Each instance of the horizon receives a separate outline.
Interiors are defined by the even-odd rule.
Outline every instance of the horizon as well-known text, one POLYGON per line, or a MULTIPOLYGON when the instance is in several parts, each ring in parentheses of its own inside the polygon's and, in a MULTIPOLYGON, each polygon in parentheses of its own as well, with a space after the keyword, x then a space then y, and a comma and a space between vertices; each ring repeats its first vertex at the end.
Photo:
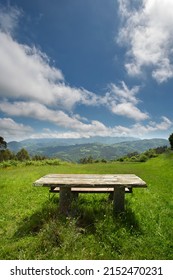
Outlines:
POLYGON ((108 136, 104 137, 106 136, 101 137, 103 136, 95 136, 91 137, 87 137, 73 138, 27 138, 20 140, 13 140, 7 141, 6 140, 7 144, 11 142, 21 142, 31 140, 72 140, 76 141, 74 140, 86 139, 90 140, 90 139, 98 137, 99 138, 122 138, 126 139, 127 137, 127 139, 131 138, 132 139, 134 138, 134 140, 126 140, 128 141, 126 142, 131 141, 129 142, 134 141, 151 140, 155 139, 168 140, 169 142, 168 138, 160 137, 145 138, 132 137, 131 135, 130 137, 126 136, 110 136, 110 137, 108 136))
POLYGON ((146 139, 160 138, 166 140, 173 131, 173 112, 172 108, 173 100, 172 88, 173 80, 173 54, 172 50, 173 38, 173 1, 169 0, 161 1, 157 0, 152 2, 148 0, 131 1, 125 0, 94 0, 57 1, 53 0, 51 4, 46 0, 25 1, 15 0, 0 0, 0 107, 0 135, 7 141, 21 141, 27 139, 55 138, 60 139, 75 139, 95 137, 132 137, 146 139))

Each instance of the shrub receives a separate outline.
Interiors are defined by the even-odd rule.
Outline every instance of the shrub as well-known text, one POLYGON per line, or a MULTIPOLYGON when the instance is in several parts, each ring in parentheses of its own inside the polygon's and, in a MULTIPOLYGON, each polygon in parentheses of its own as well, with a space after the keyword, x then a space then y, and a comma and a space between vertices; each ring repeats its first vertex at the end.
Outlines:
POLYGON ((133 155, 130 159, 130 161, 137 162, 138 161, 138 157, 134 156, 133 155))
POLYGON ((44 162, 48 165, 60 165, 60 160, 58 159, 50 159, 48 160, 47 160, 44 162))
POLYGON ((141 162, 145 162, 149 159, 148 158, 145 154, 141 154, 139 158, 139 161, 141 162))
POLYGON ((171 149, 172 151, 173 149, 173 132, 169 137, 168 139, 170 143, 171 149))
POLYGON ((107 163, 107 160, 106 159, 102 159, 101 162, 103 163, 107 163))

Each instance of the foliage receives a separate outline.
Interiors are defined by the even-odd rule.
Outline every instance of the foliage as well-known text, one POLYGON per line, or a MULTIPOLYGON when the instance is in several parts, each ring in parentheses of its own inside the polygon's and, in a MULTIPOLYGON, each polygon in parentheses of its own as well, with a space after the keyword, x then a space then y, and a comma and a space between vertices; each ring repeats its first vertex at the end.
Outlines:
POLYGON ((0 200, 0 259, 33 259, 37 260, 41 259, 64 259, 84 259, 110 259, 125 260, 130 259, 167 260, 172 259, 173 239, 173 235, 172 231, 173 225, 172 213, 173 209, 173 190, 172 186, 173 176, 172 170, 173 166, 173 152, 167 151, 166 153, 150 159, 146 162, 130 162, 126 163, 114 162, 91 164, 81 164, 63 163, 58 165, 52 165, 46 164, 47 160, 41 161, 32 161, 32 165, 25 165, 30 161, 22 162, 17 161, 17 166, 11 165, 10 168, 1 169, 0 184, 1 195, 0 200), (59 195, 49 198, 47 188, 32 187, 32 183, 38 178, 49 173, 90 173, 109 174, 120 173, 135 174, 139 176, 148 183, 148 189, 134 189, 133 194, 126 194, 126 212, 116 217, 112 215, 112 203, 106 194, 80 194, 78 202, 73 206, 70 217, 65 217, 60 214, 58 207, 59 195))
POLYGON ((169 137, 169 139, 168 139, 170 143, 171 148, 173 151, 173 132, 169 137))
POLYGON ((7 148, 7 144, 3 137, 1 135, 0 138, 0 150, 5 150, 7 148))
POLYGON ((80 163, 82 164, 93 163, 93 157, 91 156, 87 157, 85 157, 80 159, 79 162, 80 163))
POLYGON ((32 160, 36 160, 37 161, 46 159, 46 156, 42 155, 34 155, 32 158, 32 160))
POLYGON ((20 161, 25 161, 30 159, 30 157, 27 150, 23 148, 16 154, 16 158, 20 161))
POLYGON ((20 161, 15 158, 16 159, 8 160, 0 162, 0 167, 5 168, 9 167, 8 168, 16 166, 20 167, 27 166, 48 166, 46 165, 52 166, 56 166, 63 165, 67 166, 69 164, 66 162, 64 162, 58 159, 52 159, 36 160, 30 160, 20 161))
POLYGON ((6 150, 1 150, 0 153, 0 162, 10 160, 15 159, 15 154, 10 151, 9 149, 4 149, 6 150))
POLYGON ((107 160, 103 158, 104 159, 95 159, 91 156, 87 157, 85 157, 80 159, 79 162, 81 164, 86 164, 97 163, 102 162, 103 163, 107 163, 107 160))
POLYGON ((168 150, 167 146, 160 146, 162 147, 153 148, 155 149, 150 149, 146 151, 145 152, 140 154, 137 152, 130 153, 125 156, 118 159, 116 160, 122 162, 126 161, 133 162, 144 162, 151 158, 157 157, 158 155, 163 153, 167 151, 168 150))
POLYGON ((1 135, 0 137, 0 161, 4 160, 5 158, 5 160, 8 159, 8 158, 10 151, 5 149, 7 148, 7 144, 3 137, 1 135))

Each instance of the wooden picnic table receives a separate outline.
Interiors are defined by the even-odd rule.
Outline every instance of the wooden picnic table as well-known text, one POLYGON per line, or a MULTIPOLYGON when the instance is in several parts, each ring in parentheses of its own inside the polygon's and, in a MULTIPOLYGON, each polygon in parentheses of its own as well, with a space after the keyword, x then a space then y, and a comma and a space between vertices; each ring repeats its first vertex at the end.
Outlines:
POLYGON ((51 192, 60 192, 60 199, 59 203, 61 212, 67 214, 69 210, 73 196, 73 192, 77 194, 83 192, 93 192, 97 193, 100 192, 104 192, 113 193, 113 206, 114 212, 124 212, 125 196, 125 192, 132 192, 132 188, 143 188, 147 187, 146 183, 142 179, 137 176, 133 174, 48 174, 35 181, 33 184, 35 186, 49 187, 51 192))

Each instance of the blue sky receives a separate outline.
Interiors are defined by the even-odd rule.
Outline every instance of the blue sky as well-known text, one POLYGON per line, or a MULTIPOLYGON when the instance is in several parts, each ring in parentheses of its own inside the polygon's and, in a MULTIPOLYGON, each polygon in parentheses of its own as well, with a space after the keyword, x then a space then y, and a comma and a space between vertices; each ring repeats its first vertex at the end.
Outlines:
POLYGON ((0 134, 6 140, 20 140, 28 138, 48 138, 52 137, 63 138, 73 138, 99 136, 131 136, 143 138, 150 138, 157 137, 168 138, 173 131, 173 95, 172 91, 173 79, 173 0, 157 0, 57 0, 0 0, 0 134))

